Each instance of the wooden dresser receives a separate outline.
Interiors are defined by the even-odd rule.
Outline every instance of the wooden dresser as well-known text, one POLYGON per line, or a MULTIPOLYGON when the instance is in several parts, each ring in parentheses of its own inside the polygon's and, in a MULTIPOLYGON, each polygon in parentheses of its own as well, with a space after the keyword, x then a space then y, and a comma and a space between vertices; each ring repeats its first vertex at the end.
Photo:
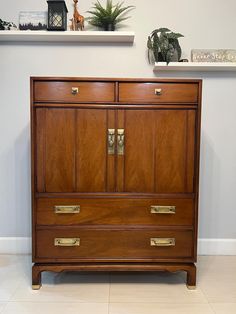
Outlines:
POLYGON ((197 233, 198 197, 200 129, 201 95, 201 80, 77 78, 31 77, 32 177, 33 268, 32 279, 33 289, 39 289, 41 285, 41 272, 46 271, 145 271, 187 271, 187 286, 193 288, 196 284, 196 275, 197 233))

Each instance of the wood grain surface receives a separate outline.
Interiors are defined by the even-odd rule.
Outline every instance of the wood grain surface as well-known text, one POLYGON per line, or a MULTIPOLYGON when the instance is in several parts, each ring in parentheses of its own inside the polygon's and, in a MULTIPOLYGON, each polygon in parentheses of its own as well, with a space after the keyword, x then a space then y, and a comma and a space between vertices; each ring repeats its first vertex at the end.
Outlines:
POLYGON ((149 78, 145 79, 34 77, 31 81, 31 136, 32 158, 32 210, 33 260, 32 283, 38 287, 41 283, 41 272, 49 270, 59 272, 69 270, 148 270, 187 271, 187 285, 195 286, 196 280, 197 231, 198 227, 199 165, 201 112, 201 80, 187 79, 169 79, 149 78), (54 245, 55 238, 80 238, 80 246, 64 247, 54 245), (150 238, 175 238, 175 246, 150 246, 150 238), (175 206, 176 210, 175 214, 151 214, 151 206, 175 206), (72 214, 57 214, 54 206, 80 206, 80 212, 72 214), (115 129, 114 153, 108 155, 108 129, 115 129), (124 129, 124 154, 118 154, 118 129, 124 129), (72 88, 78 88, 78 93, 72 94, 72 88), (155 89, 161 90, 159 95, 155 94, 155 89))

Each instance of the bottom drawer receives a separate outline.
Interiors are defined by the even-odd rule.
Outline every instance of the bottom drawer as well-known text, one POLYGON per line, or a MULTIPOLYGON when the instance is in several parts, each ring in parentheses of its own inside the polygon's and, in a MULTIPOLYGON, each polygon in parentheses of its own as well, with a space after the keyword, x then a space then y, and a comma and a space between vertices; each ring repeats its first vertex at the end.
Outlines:
POLYGON ((36 234, 36 258, 41 259, 57 259, 57 261, 69 259, 80 260, 90 259, 94 260, 99 259, 120 260, 149 259, 159 260, 157 259, 192 258, 193 236, 192 231, 182 231, 176 230, 172 231, 148 230, 98 230, 71 229, 67 230, 58 228, 51 230, 38 230, 36 234))

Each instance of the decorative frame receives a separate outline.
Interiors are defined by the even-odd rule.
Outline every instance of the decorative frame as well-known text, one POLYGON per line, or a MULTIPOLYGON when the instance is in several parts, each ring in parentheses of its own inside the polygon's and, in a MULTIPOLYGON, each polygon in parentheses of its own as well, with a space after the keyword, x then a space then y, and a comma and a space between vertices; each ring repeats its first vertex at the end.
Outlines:
POLYGON ((45 11, 21 11, 19 15, 19 29, 22 30, 46 30, 47 28, 47 12, 45 11))

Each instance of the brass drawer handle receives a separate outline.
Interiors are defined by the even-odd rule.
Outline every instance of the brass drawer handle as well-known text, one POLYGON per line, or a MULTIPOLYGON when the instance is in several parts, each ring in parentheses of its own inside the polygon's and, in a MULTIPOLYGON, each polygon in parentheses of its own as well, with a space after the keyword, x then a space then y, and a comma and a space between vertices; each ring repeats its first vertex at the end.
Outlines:
POLYGON ((108 129, 108 153, 109 155, 113 155, 115 152, 115 129, 108 129))
POLYGON ((174 206, 153 206, 155 205, 151 206, 151 210, 150 210, 152 214, 175 214, 176 212, 176 207, 174 206))
POLYGON ((124 151, 125 137, 124 129, 118 129, 117 132, 117 151, 118 155, 124 155, 124 151))
POLYGON ((55 206, 54 209, 55 213, 58 214, 71 214, 80 213, 80 206, 78 205, 71 205, 69 206, 55 206))
POLYGON ((160 95, 162 94, 162 89, 158 88, 159 89, 155 89, 155 95, 159 96, 160 95))
POLYGON ((55 238, 54 241, 54 246, 73 247, 71 246, 80 246, 80 238, 55 238))
POLYGON ((71 92, 72 95, 77 95, 79 92, 79 88, 77 87, 72 87, 71 92))
POLYGON ((150 241, 150 245, 153 246, 175 246, 175 238, 151 238, 150 241))

